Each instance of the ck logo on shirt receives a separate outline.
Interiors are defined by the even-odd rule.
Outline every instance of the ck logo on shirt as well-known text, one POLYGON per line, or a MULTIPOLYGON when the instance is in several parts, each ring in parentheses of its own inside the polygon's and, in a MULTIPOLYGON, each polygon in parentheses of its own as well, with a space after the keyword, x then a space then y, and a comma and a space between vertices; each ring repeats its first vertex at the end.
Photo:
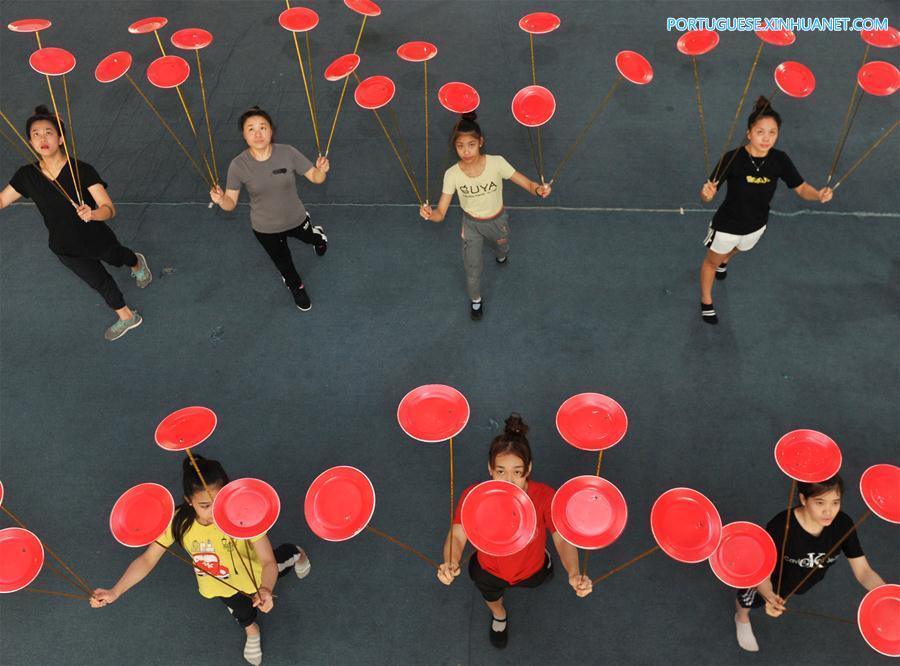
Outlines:
POLYGON ((460 193, 469 196, 480 196, 495 191, 499 188, 495 182, 491 181, 488 185, 475 185, 471 187, 467 185, 462 185, 460 188, 460 193))
POLYGON ((825 561, 825 557, 826 553, 807 553, 807 556, 799 559, 792 559, 786 556, 784 560, 797 565, 803 568, 807 568, 811 569, 816 568, 822 568, 836 561, 837 557, 833 557, 825 561))
POLYGON ((746 182, 753 184, 766 184, 772 181, 768 177, 756 177, 749 175, 746 176, 746 182))

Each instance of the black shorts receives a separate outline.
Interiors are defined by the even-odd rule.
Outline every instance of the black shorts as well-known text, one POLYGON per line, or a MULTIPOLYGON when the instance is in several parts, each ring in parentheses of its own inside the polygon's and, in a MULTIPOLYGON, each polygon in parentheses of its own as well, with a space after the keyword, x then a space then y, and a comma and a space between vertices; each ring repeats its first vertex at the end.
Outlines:
POLYGON ((502 599, 504 589, 512 587, 521 587, 532 588, 537 587, 543 583, 552 579, 553 575, 552 559, 546 551, 544 565, 532 576, 515 584, 511 584, 507 581, 496 576, 484 570, 478 562, 477 554, 473 554, 469 562, 469 574, 475 585, 479 589, 485 601, 492 602, 502 599))
MULTIPOLYGON (((258 615, 257 609, 253 607, 252 600, 243 594, 237 593, 230 597, 218 597, 226 606, 236 621, 243 627, 251 626, 256 620, 258 615)), ((294 556, 298 554, 299 548, 293 544, 282 544, 273 550, 278 567, 278 578, 284 577, 292 568, 294 556)))
MULTIPOLYGON (((737 602, 742 608, 751 609, 763 607, 765 604, 765 598, 754 588, 738 589, 736 596, 737 602)), ((802 594, 810 588, 796 590, 795 594, 802 594)))

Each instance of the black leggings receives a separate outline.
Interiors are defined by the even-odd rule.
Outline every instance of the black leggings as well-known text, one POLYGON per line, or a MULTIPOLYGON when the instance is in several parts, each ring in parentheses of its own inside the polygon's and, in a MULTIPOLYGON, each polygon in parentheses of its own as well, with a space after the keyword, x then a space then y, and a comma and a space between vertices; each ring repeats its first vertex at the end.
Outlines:
POLYGON ((135 252, 117 242, 110 245, 97 255, 90 257, 80 257, 56 255, 60 262, 79 277, 93 289, 99 293, 109 307, 115 311, 125 307, 126 303, 122 294, 114 280, 100 262, 116 267, 128 266, 133 267, 139 264, 135 252))
POLYGON ((254 234, 273 262, 280 273, 287 287, 293 291, 300 288, 304 284, 293 263, 291 253, 287 243, 287 237, 295 238, 307 244, 314 245, 321 242, 321 237, 313 232, 309 215, 300 225, 283 232, 271 233, 263 233, 253 230, 254 234))
MULTIPOLYGON (((230 597, 218 597, 228 607, 235 620, 243 627, 249 626, 255 622, 258 612, 248 597, 242 594, 237 593, 230 597)), ((278 577, 286 575, 291 569, 293 564, 288 562, 300 551, 295 544, 282 544, 273 550, 279 570, 278 577)))

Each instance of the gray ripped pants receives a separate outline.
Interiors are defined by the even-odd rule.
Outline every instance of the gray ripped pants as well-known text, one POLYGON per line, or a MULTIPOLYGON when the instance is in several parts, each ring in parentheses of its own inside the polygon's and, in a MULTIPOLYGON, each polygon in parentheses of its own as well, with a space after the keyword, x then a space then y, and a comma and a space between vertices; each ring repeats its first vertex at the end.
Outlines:
POLYGON ((490 243, 496 258, 501 259, 507 255, 509 249, 508 240, 509 230, 507 213, 503 211, 497 216, 489 220, 478 220, 463 213, 461 234, 462 240, 462 251, 467 283, 467 290, 470 300, 475 301, 481 299, 480 282, 483 267, 483 247, 486 240, 490 243))

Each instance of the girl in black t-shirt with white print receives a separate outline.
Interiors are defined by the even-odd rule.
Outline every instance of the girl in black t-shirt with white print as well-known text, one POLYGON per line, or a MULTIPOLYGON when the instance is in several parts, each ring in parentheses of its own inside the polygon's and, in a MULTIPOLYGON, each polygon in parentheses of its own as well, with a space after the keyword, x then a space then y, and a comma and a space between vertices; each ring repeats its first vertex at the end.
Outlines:
POLYGON ((748 119, 747 144, 725 154, 701 190, 701 201, 708 203, 715 199, 722 178, 728 183, 726 198, 715 214, 704 244, 709 248, 700 269, 701 313, 703 321, 710 324, 718 324, 718 319, 712 301, 713 279, 725 280, 728 261, 738 252, 751 250, 765 231, 770 204, 779 177, 804 200, 826 203, 832 199, 832 190, 827 187, 818 190, 804 181, 786 153, 774 149, 781 123, 781 116, 771 108, 767 99, 760 96, 748 119))
POLYGON ((737 590, 735 621, 738 645, 745 650, 754 652, 759 650, 750 622, 750 610, 765 605, 766 613, 777 618, 786 610, 783 595, 787 596, 811 571, 815 571, 806 582, 796 590, 796 594, 803 594, 824 578, 828 568, 844 553, 856 579, 867 591, 886 583, 870 566, 864 554, 856 530, 852 531, 838 550, 825 558, 838 542, 853 526, 853 520, 840 509, 844 483, 838 475, 830 479, 820 483, 798 483, 800 506, 793 507, 787 542, 782 553, 787 515, 787 511, 782 511, 770 520, 766 527, 778 550, 781 573, 780 589, 776 589, 779 583, 779 564, 769 578, 755 588, 737 590))

